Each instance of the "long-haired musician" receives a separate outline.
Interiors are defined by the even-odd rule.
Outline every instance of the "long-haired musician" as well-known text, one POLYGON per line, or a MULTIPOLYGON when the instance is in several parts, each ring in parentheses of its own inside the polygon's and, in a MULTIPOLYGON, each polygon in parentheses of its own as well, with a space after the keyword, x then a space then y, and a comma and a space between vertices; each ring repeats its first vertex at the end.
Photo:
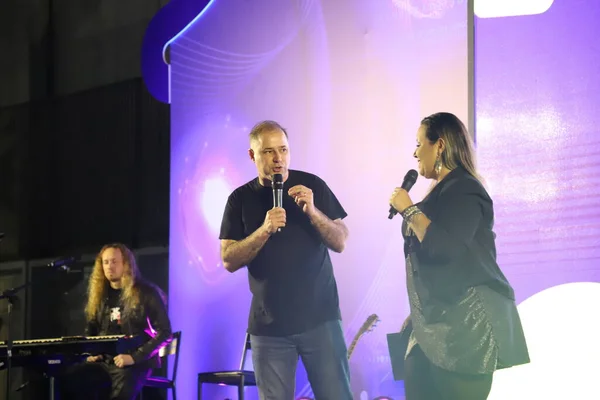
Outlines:
POLYGON ((102 391, 110 392, 109 399, 122 400, 130 400, 136 397, 153 367, 159 366, 158 350, 171 338, 171 326, 167 312, 165 295, 158 287, 142 279, 133 252, 123 244, 116 243, 104 246, 97 255, 93 271, 90 277, 88 291, 88 300, 85 309, 87 323, 85 336, 123 335, 146 339, 138 346, 121 354, 95 354, 88 357, 85 364, 80 366, 69 373, 63 384, 63 396, 72 399, 82 399, 105 398, 102 391), (111 385, 107 384, 109 377, 111 385))

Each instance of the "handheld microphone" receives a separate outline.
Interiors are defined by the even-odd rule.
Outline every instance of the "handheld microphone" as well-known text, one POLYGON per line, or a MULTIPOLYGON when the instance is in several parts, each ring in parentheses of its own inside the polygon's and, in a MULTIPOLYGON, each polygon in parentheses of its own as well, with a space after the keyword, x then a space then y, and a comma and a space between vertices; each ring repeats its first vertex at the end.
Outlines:
MULTIPOLYGON (((415 183, 418 177, 418 174, 416 170, 412 169, 406 173, 401 188, 409 192, 412 187, 415 183)), ((391 219, 399 212, 392 206, 390 206, 389 214, 388 218, 391 219)))
MULTIPOLYGON (((273 207, 283 207, 283 178, 282 174, 274 174, 272 183, 273 195, 273 207)), ((280 232, 282 228, 278 228, 278 232, 280 232)))
POLYGON ((78 259, 74 257, 62 257, 47 264, 47 268, 48 267, 62 271, 70 272, 70 265, 76 262, 78 259))
POLYGON ((282 207, 283 197, 283 178, 282 174, 274 174, 272 183, 273 193, 273 207, 282 207))

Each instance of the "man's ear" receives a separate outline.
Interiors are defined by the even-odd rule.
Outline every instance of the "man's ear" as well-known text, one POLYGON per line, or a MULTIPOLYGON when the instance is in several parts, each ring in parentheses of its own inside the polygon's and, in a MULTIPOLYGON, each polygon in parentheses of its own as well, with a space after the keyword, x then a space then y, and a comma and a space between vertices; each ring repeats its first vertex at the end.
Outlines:
POLYGON ((253 149, 249 149, 248 152, 249 157, 254 163, 255 159, 255 154, 253 149))

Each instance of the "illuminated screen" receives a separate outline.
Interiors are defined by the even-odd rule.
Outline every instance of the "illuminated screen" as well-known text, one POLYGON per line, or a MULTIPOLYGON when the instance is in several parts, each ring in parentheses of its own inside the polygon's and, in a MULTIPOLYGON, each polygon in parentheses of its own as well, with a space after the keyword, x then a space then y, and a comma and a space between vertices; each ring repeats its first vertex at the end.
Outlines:
POLYGON ((524 328, 531 352, 532 364, 498 372, 490 399, 598 399, 597 378, 600 374, 599 358, 598 284, 559 285, 580 282, 598 282, 600 278, 600 134, 600 76, 597 71, 600 64, 599 28, 600 4, 596 1, 540 1, 528 2, 539 11, 516 17, 518 12, 501 7, 496 12, 513 17, 497 17, 491 8, 475 20, 475 87, 476 133, 479 162, 495 203, 497 243, 499 263, 514 286, 521 308, 524 328))
MULTIPOLYGON (((398 331, 408 311, 399 219, 388 221, 388 199, 394 187, 399 186, 407 170, 416 166, 412 156, 419 119, 436 111, 451 111, 467 122, 468 112, 467 6, 465 1, 388 0, 374 1, 320 0, 215 0, 170 45, 170 100, 172 105, 170 267, 170 312, 174 327, 183 331, 177 390, 183 398, 195 398, 197 372, 234 369, 239 365, 250 303, 246 270, 229 275, 220 264, 218 231, 226 200, 232 190, 256 176, 255 168, 247 156, 249 127, 261 119, 275 119, 289 130, 293 168, 317 174, 328 183, 350 216, 346 220, 351 235, 344 253, 331 255, 339 289, 345 334, 348 345, 369 314, 377 313, 383 322, 359 341, 350 361, 352 387, 356 399, 371 399, 380 395, 403 398, 403 382, 393 382, 385 334, 398 331)), ((235 397, 235 389, 205 385, 205 398, 235 397)), ((297 384, 297 396, 311 396, 305 373, 300 365, 297 384)), ((420 179, 411 192, 415 198, 421 198, 428 184, 420 179)), ((248 388, 248 398, 256 398, 255 389, 248 388)))

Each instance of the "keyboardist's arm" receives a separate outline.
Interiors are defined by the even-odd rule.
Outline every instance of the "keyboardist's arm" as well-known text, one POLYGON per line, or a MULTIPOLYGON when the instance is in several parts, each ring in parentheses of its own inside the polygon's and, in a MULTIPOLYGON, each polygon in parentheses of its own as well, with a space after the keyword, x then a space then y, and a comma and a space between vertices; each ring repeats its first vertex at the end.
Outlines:
POLYGON ((152 293, 148 293, 145 302, 146 312, 153 331, 153 337, 131 354, 135 363, 150 359, 157 354, 160 349, 171 339, 171 326, 166 305, 161 295, 157 291, 152 291, 152 293))

